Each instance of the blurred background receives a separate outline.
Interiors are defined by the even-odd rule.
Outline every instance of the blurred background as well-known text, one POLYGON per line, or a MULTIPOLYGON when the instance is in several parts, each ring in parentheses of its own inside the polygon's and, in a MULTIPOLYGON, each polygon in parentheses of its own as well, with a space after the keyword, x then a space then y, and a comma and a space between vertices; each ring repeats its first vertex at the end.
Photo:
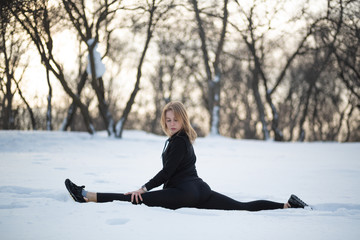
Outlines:
POLYGON ((159 122, 163 106, 170 101, 182 101, 187 108, 192 124, 200 136, 219 135, 233 138, 284 141, 330 141, 349 142, 360 141, 360 0, 354 0, 187 0, 140 0, 134 1, 94 0, 1 0, 0 70, 0 130, 33 130, 88 131, 91 135, 98 131, 107 131, 108 135, 121 138, 124 129, 136 129, 163 135, 159 122))

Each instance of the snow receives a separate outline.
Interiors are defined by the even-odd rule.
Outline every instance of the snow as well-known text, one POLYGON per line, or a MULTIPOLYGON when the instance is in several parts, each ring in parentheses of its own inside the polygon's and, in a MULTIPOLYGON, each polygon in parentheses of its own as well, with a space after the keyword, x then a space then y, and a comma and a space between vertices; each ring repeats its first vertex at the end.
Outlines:
MULTIPOLYGON (((105 64, 102 62, 101 55, 97 50, 98 44, 96 43, 94 48, 93 51, 94 60, 95 68, 95 72, 96 78, 98 78, 102 77, 106 70, 105 64)), ((88 54, 88 55, 88 63, 86 71, 89 75, 93 74, 91 73, 90 54, 88 54)), ((95 39, 89 39, 86 43, 90 46, 94 43, 95 39)))
POLYGON ((69 178, 78 184, 84 184, 89 191, 116 192, 125 192, 137 189, 155 174, 161 167, 160 155, 166 138, 139 131, 124 131, 123 138, 107 137, 106 131, 90 135, 86 133, 33 131, 0 131, 0 239, 6 240, 15 239, 161 239, 272 239, 280 240, 299 239, 360 239, 360 143, 280 143, 264 141, 235 140, 217 136, 196 139, 194 147, 198 158, 197 167, 200 176, 215 190, 242 201, 265 199, 283 202, 294 192, 316 210, 292 209, 255 212, 235 211, 203 210, 186 208, 173 211, 157 207, 135 206, 129 203, 116 202, 99 204, 93 203, 83 204, 75 203, 69 196, 64 185, 64 179, 69 178))

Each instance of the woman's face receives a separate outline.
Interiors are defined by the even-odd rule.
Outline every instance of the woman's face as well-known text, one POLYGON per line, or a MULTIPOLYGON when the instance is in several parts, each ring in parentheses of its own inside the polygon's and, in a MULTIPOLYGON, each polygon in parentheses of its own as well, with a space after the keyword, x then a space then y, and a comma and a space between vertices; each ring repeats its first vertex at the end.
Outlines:
POLYGON ((182 128, 182 124, 180 120, 176 118, 173 111, 172 110, 168 110, 165 115, 165 117, 166 125, 169 130, 172 136, 175 132, 176 134, 182 128))

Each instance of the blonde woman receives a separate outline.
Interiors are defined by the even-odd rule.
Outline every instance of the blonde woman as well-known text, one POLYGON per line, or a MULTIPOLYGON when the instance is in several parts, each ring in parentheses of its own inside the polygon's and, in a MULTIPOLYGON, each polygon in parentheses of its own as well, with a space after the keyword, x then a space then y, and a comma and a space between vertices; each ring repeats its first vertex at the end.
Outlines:
POLYGON ((135 204, 144 204, 148 206, 153 206, 162 207, 175 210, 184 207, 204 209, 233 210, 241 210, 254 211, 289 208, 303 208, 307 205, 297 197, 292 194, 287 203, 280 203, 264 200, 260 200, 249 202, 240 202, 214 191, 198 176, 195 165, 196 159, 192 143, 196 140, 197 135, 193 128, 191 127, 188 116, 183 104, 180 102, 170 102, 164 107, 161 118, 161 125, 163 130, 169 137, 165 144, 162 155, 163 168, 150 180, 137 190, 123 194, 124 193, 103 193, 89 192, 85 191, 84 186, 79 187, 66 178, 65 185, 73 199, 78 202, 102 202, 123 201, 131 202, 135 204), (160 185, 164 185, 162 190, 150 191, 160 185))

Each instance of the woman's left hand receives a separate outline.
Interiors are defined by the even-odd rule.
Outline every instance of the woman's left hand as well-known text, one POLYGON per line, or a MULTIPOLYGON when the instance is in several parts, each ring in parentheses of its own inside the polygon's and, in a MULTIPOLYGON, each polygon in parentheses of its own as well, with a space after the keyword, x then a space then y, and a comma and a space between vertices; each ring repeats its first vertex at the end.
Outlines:
POLYGON ((131 193, 131 202, 134 203, 134 198, 136 202, 138 205, 139 203, 139 199, 140 199, 142 203, 143 200, 141 194, 145 193, 145 191, 142 188, 138 189, 138 190, 126 193, 124 194, 126 195, 130 195, 131 193))

